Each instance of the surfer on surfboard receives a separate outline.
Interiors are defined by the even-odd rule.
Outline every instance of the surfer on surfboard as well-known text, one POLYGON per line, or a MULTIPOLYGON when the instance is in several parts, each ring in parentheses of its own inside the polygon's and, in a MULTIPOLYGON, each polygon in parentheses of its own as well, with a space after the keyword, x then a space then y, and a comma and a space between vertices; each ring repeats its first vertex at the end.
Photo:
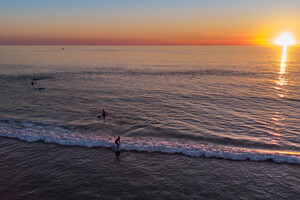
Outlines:
POLYGON ((104 109, 102 111, 102 116, 100 115, 97 117, 99 118, 103 117, 104 120, 106 116, 107 115, 104 109))

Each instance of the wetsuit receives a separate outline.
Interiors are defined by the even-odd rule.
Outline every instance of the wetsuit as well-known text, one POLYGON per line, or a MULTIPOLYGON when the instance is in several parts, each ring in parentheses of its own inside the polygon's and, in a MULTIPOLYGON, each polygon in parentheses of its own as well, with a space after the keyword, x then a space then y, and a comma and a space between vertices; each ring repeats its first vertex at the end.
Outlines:
POLYGON ((120 137, 119 137, 115 140, 115 145, 116 143, 118 148, 119 148, 120 142, 120 137))

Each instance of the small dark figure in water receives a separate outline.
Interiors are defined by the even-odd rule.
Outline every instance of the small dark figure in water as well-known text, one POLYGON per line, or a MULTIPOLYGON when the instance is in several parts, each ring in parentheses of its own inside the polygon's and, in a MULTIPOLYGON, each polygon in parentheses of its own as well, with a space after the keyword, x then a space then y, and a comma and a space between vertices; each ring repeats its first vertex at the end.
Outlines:
POLYGON ((34 83, 34 79, 31 83, 31 85, 37 84, 36 83, 35 81, 34 83))
POLYGON ((104 109, 103 108, 102 115, 103 116, 99 115, 98 118, 104 117, 102 118, 105 119, 106 115, 107 115, 104 109))
POLYGON ((61 49, 64 50, 64 48, 61 49))
POLYGON ((104 119, 106 117, 106 113, 104 109, 103 108, 102 115, 104 119))
POLYGON ((119 148, 120 142, 120 137, 119 135, 115 141, 115 144, 117 144, 117 148, 119 148))

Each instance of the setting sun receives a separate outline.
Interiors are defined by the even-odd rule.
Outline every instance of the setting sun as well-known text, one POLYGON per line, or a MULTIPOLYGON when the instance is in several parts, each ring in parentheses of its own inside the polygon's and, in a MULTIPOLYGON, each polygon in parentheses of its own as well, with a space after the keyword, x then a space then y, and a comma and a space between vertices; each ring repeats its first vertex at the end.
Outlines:
POLYGON ((296 44, 296 40, 294 38, 292 34, 288 33, 284 33, 282 34, 275 39, 274 44, 278 45, 287 46, 296 44))

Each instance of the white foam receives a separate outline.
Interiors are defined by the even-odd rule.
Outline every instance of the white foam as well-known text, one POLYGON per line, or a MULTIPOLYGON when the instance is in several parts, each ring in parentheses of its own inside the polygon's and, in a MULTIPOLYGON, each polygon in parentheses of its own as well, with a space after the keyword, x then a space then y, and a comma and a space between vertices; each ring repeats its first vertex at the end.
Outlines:
MULTIPOLYGON (((195 142, 182 141, 144 138, 130 138, 122 137, 121 150, 149 152, 158 152, 174 154, 177 153, 193 157, 210 157, 234 160, 240 160, 263 161, 272 160, 278 163, 283 163, 300 164, 300 158, 299 153, 261 150, 241 149, 200 144, 195 142)), ((27 125, 21 129, 15 129, 0 127, 0 136, 4 137, 15 138, 29 142, 43 141, 47 143, 53 143, 70 146, 84 146, 89 148, 94 147, 111 147, 114 143, 114 137, 110 136, 105 137, 75 133, 58 127, 54 128, 44 127, 35 125, 33 129, 31 125, 27 125)))

